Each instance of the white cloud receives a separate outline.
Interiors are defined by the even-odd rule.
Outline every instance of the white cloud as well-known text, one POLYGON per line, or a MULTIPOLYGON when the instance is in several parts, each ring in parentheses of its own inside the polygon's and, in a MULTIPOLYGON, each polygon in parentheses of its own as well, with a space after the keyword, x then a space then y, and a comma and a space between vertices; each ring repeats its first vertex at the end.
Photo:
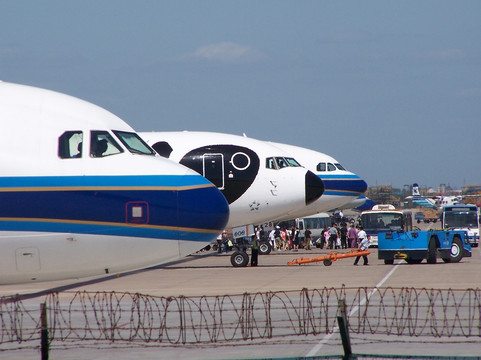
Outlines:
POLYGON ((256 60, 262 57, 261 56, 260 52, 248 46, 238 44, 231 42, 220 42, 222 43, 213 44, 205 46, 200 47, 194 52, 193 57, 201 59, 225 62, 247 62, 256 60))

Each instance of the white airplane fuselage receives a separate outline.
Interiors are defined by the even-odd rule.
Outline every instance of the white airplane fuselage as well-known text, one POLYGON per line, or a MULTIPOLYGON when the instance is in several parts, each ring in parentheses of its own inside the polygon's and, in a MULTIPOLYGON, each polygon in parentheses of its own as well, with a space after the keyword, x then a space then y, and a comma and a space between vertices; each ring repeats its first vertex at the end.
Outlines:
POLYGON ((338 161, 326 154, 297 146, 272 142, 267 142, 273 145, 295 157, 302 165, 315 174, 323 181, 325 189, 323 194, 320 198, 293 214, 297 218, 308 216, 318 213, 344 208, 347 204, 352 203, 353 208, 359 206, 366 200, 362 199, 357 200, 367 189, 367 183, 357 175, 343 168, 338 161))
POLYGON ((222 192, 229 203, 230 213, 228 228, 250 224, 259 224, 263 222, 285 217, 304 208, 321 197, 324 190, 324 185, 313 173, 296 163, 292 156, 281 150, 265 142, 245 137, 233 135, 207 132, 185 132, 145 132, 139 133, 144 140, 160 154, 188 167, 196 171, 214 183, 222 192))
POLYGON ((26 86, 0 82, 0 284, 66 279, 114 273, 146 267, 181 258, 200 249, 213 240, 224 228, 228 220, 229 208, 224 197, 213 184, 186 167, 156 155, 125 122, 104 109, 76 98, 50 91, 26 86), (101 143, 106 147, 99 150, 101 143))

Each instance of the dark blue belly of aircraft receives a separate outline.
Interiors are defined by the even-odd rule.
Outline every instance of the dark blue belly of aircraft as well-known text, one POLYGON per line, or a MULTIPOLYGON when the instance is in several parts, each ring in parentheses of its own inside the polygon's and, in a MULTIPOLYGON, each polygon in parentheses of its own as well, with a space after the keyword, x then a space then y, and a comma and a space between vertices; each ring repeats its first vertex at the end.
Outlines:
POLYGON ((201 176, 140 176, 100 177, 44 177, 0 178, 0 231, 43 231, 157 238, 192 240, 202 241, 221 231, 228 221, 228 205, 221 193, 201 176))

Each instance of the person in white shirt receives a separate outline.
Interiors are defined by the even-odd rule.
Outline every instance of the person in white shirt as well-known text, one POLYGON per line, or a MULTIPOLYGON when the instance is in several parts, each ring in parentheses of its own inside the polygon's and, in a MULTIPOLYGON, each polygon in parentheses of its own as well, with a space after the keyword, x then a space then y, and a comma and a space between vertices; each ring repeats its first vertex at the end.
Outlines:
MULTIPOLYGON (((369 238, 370 238, 363 229, 361 226, 360 229, 358 233, 359 242, 360 242, 358 250, 363 251, 368 249, 370 243, 369 238)), ((368 259, 367 255, 362 255, 364 261, 363 265, 368 265, 368 259)), ((355 260, 354 265, 357 265, 359 261, 361 256, 357 256, 355 260)))
POLYGON ((276 250, 275 235, 274 237, 275 231, 275 229, 274 229, 270 231, 268 237, 271 244, 272 250, 276 250))

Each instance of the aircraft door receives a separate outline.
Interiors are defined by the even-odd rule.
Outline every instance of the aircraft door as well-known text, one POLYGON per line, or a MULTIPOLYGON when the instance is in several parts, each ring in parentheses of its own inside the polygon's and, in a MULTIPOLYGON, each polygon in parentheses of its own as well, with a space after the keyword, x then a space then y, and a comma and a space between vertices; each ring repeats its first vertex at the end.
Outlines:
POLYGON ((221 190, 223 190, 225 185, 224 180, 224 158, 223 154, 217 153, 204 153, 203 156, 203 176, 210 181, 221 190))

